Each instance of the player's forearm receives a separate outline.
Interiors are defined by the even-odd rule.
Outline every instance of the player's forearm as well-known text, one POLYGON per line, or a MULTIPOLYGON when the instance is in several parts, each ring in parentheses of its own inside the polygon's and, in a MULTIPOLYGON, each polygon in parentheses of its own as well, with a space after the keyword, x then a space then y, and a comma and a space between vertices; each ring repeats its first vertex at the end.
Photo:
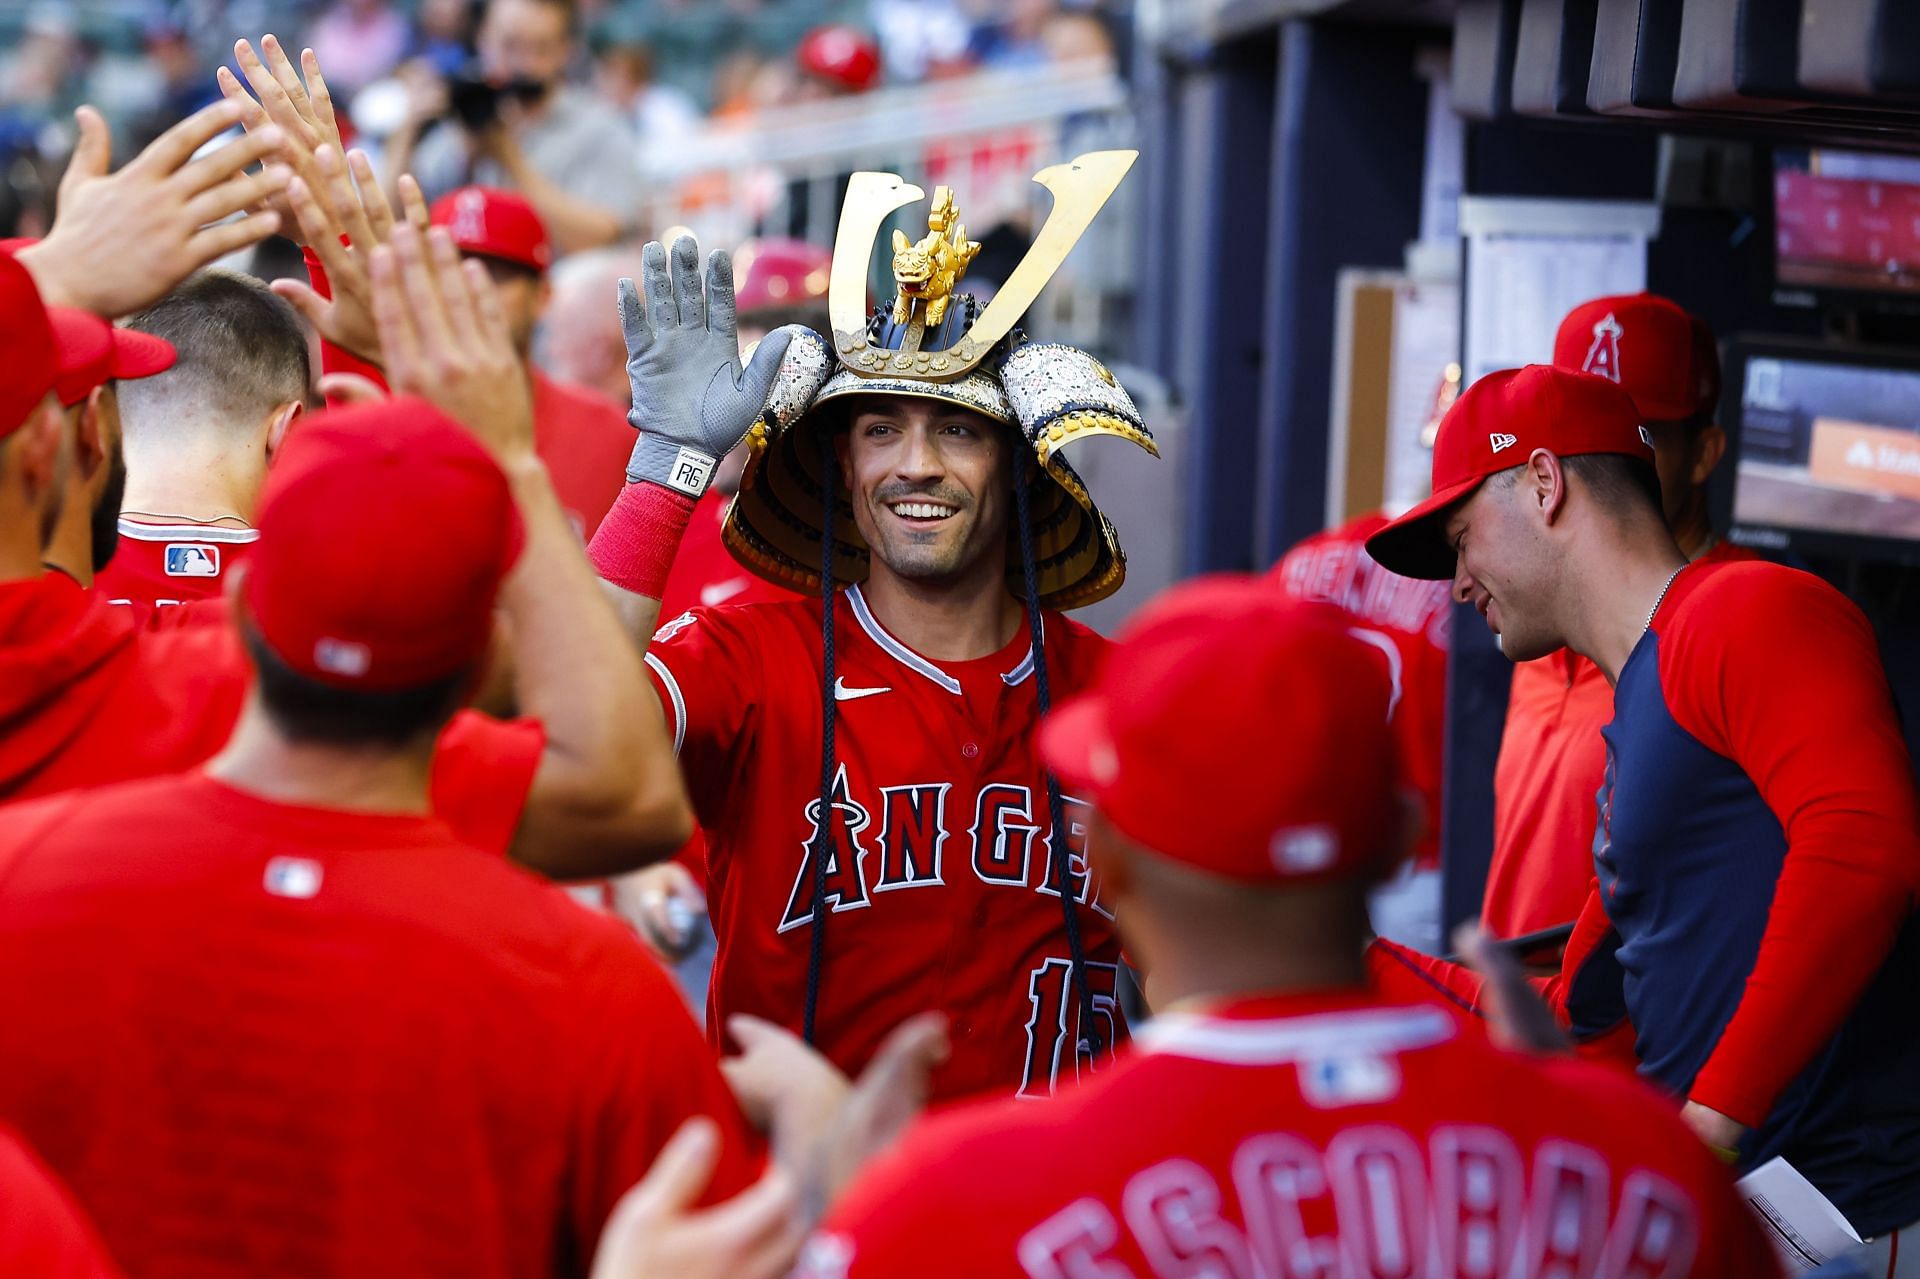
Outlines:
POLYGON ((666 582, 695 504, 693 499, 652 483, 628 483, 598 528, 587 552, 635 654, 644 654, 658 625, 666 582))
POLYGON ((548 739, 516 850, 531 866, 558 877, 607 874, 632 869, 670 855, 690 836, 692 820, 662 714, 647 685, 638 656, 578 546, 543 468, 531 461, 514 469, 514 482, 527 528, 527 546, 502 595, 517 646, 515 692, 522 713, 542 720, 548 739))
POLYGON ((1911 910, 1911 898, 1879 876, 1813 849, 1791 848, 1782 870, 1758 954, 1737 1010, 1688 1092, 1689 1098, 1750 1128, 1761 1126, 1779 1096, 1834 1035, 1882 966, 1911 910))

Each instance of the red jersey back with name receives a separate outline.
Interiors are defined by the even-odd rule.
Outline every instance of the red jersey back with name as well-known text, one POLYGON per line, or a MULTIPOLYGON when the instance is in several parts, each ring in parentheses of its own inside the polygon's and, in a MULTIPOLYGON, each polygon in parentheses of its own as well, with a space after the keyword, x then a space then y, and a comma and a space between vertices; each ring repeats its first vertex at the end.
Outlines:
POLYGON ((1394 647, 1402 699, 1395 712, 1396 740, 1402 775, 1424 800, 1426 821, 1411 856, 1415 865, 1424 869, 1438 866, 1450 612, 1449 583, 1404 578, 1381 567, 1365 550, 1365 540, 1387 523, 1385 513, 1373 512, 1304 540, 1291 549, 1271 573, 1290 598, 1330 603, 1340 608, 1356 625, 1384 636, 1394 647))
POLYGON ((94 589, 111 602, 132 608, 136 623, 143 625, 156 608, 221 597, 233 567, 243 560, 259 537, 257 529, 182 520, 157 523, 124 516, 119 520, 119 539, 108 567, 95 576, 94 589))
POLYGON ((1246 1000, 1209 1011, 1159 1016, 1124 1060, 1048 1104, 971 1104, 925 1120, 848 1190, 809 1245, 798 1274, 806 1279, 849 1279, 910 1274, 929 1279, 1085 1279, 1133 1276, 1428 1276, 1439 1279, 1617 1275, 1648 1279, 1747 1279, 1779 1273, 1771 1253, 1723 1168, 1656 1095, 1625 1075, 1572 1061, 1523 1058, 1461 1033, 1443 1009, 1386 1005, 1358 993, 1246 1000))
MULTIPOLYGON (((934 663, 885 632, 856 587, 836 595, 836 831, 825 899, 829 906, 817 1025, 817 1043, 843 1070, 856 1071, 895 1025, 921 1010, 943 1010, 950 1016, 954 1051, 933 1082, 939 1098, 991 1091, 1041 1097, 1076 1072, 1074 1044, 1080 1033, 1057 879, 1044 776, 1032 743, 1039 710, 1026 627, 999 653, 971 661, 934 663)), ((646 660, 669 719, 708 850, 709 900, 719 946, 710 989, 709 1026, 716 1037, 728 1014, 750 1013, 800 1031, 805 1004, 821 750, 821 601, 799 600, 682 613, 661 627, 646 660)), ((1120 949, 1081 853, 1085 806, 1067 798, 1070 856, 1100 1040, 1111 1045, 1125 1030, 1115 997, 1120 949)), ((1042 615, 1052 694, 1059 699, 1088 683, 1109 644, 1098 635, 1051 611, 1042 615)))

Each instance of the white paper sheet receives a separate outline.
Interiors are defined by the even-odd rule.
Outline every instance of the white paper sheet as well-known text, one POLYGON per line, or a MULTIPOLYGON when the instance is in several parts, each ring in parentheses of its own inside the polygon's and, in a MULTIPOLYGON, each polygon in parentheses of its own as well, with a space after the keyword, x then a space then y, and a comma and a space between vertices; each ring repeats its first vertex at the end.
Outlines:
POLYGON ((1862 1241, 1836 1207, 1783 1158, 1776 1157, 1739 1180, 1736 1189, 1758 1216, 1788 1273, 1806 1273, 1861 1246, 1862 1241))

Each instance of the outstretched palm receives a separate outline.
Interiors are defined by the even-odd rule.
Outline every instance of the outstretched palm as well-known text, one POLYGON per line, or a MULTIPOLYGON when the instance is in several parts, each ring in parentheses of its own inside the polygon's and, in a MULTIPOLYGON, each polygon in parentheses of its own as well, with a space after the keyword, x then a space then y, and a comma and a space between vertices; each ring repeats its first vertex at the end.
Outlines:
POLYGON ((733 277, 729 256, 718 251, 708 256, 703 287, 697 245, 691 237, 680 237, 669 254, 657 241, 644 247, 641 289, 630 278, 619 281, 619 303, 627 347, 632 403, 629 420, 643 435, 629 468, 629 477, 692 492, 692 483, 703 489, 708 476, 688 477, 685 450, 712 463, 738 444, 761 412, 790 340, 787 333, 770 334, 743 369, 737 346, 733 277))

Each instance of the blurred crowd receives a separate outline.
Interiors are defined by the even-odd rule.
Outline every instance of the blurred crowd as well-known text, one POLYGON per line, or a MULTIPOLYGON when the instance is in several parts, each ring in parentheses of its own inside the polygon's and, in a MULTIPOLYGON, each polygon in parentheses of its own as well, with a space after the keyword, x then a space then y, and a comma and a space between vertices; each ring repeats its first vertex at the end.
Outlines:
POLYGON ((99 106, 113 128, 117 155, 129 155, 178 120, 217 98, 216 68, 237 69, 227 31, 276 30, 290 49, 312 46, 326 67, 352 143, 365 148, 388 173, 417 172, 431 196, 471 181, 528 188, 552 226, 561 253, 630 235, 643 176, 711 125, 743 122, 808 103, 985 71, 1031 69, 1062 63, 1120 65, 1128 0, 522 0, 490 6, 474 0, 50 0, 0 11, 0 232, 38 235, 50 219, 53 185, 74 142, 72 109, 84 101, 99 106))

